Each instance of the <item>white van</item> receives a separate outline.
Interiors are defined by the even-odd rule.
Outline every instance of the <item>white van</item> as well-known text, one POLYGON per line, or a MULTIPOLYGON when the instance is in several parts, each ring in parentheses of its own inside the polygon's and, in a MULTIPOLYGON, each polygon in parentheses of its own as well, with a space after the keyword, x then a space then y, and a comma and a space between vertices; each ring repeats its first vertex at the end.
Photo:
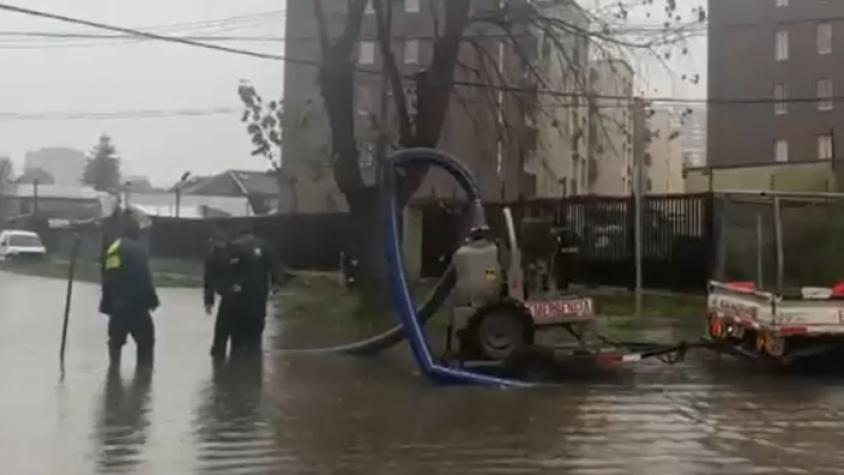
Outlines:
POLYGON ((40 258, 46 256, 46 249, 40 237, 35 233, 29 231, 15 230, 0 231, 0 262, 4 261, 11 258, 22 257, 29 257, 40 258))

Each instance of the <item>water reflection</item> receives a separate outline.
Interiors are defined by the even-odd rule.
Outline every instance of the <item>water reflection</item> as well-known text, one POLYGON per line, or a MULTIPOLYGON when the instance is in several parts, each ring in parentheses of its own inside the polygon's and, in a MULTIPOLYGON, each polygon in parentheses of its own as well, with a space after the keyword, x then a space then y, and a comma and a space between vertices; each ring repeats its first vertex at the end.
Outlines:
POLYGON ((200 405, 195 414, 195 431, 199 448, 198 459, 202 472, 237 473, 258 473, 272 465, 275 450, 269 439, 265 417, 263 393, 263 360, 260 356, 245 355, 214 363, 212 379, 202 392, 200 405))
POLYGON ((152 371, 148 369, 137 369, 131 383, 127 388, 124 384, 119 368, 111 367, 107 374, 102 400, 102 407, 97 416, 96 437, 98 447, 97 466, 99 472, 104 473, 126 472, 134 470, 142 461, 142 457, 147 440, 147 433, 149 425, 149 408, 152 371))
MULTIPOLYGON (((523 391, 499 391, 487 388, 433 386, 417 373, 406 346, 369 359, 286 355, 273 351, 279 343, 278 319, 269 318, 266 360, 234 360, 213 369, 204 349, 212 335, 206 320, 187 318, 196 306, 196 291, 163 291, 164 307, 156 322, 161 332, 154 386, 150 374, 106 373, 102 319, 75 318, 70 327, 67 381, 56 386, 55 352, 43 350, 44 341, 54 341, 61 304, 38 296, 64 292, 62 283, 0 274, 0 408, 0 457, 3 473, 120 473, 166 474, 203 473, 238 474, 250 473, 483 474, 560 473, 588 475, 638 473, 671 474, 844 473, 844 378, 830 370, 812 374, 772 371, 731 358, 692 353, 686 362, 670 367, 651 361, 576 377, 557 387, 523 391)), ((701 332, 692 325, 655 321, 629 324, 630 337, 694 338, 701 332)), ((82 284, 75 300, 75 316, 87 315, 99 300, 99 288, 82 284)))

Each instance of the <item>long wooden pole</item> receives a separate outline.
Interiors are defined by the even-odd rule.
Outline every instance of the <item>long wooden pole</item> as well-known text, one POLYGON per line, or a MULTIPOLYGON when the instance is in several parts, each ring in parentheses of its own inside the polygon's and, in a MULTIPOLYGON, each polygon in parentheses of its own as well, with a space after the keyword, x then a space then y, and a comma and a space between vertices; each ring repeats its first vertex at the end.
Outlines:
POLYGON ((63 376, 65 367, 65 358, 67 335, 71 306, 72 302, 73 287, 75 276, 76 264, 78 257, 81 238, 78 234, 74 234, 70 257, 68 276, 65 307, 60 350, 60 368, 63 376))

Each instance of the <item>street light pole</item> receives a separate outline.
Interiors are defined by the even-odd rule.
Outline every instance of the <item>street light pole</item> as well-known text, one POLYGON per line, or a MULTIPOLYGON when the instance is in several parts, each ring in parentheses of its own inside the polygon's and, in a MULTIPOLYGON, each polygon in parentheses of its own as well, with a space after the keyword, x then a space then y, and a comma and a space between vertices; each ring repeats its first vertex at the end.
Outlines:
POLYGON ((181 176, 179 180, 174 187, 175 197, 175 211, 174 215, 176 219, 180 219, 181 197, 182 187, 189 177, 190 177, 191 173, 190 171, 185 171, 181 176))
POLYGON ((642 197, 644 185, 644 173, 643 166, 646 136, 645 123, 645 110, 643 98, 635 98, 633 102, 633 109, 634 165, 634 235, 635 285, 635 314, 637 318, 642 315, 643 301, 643 275, 642 262, 643 258, 642 213, 642 197))

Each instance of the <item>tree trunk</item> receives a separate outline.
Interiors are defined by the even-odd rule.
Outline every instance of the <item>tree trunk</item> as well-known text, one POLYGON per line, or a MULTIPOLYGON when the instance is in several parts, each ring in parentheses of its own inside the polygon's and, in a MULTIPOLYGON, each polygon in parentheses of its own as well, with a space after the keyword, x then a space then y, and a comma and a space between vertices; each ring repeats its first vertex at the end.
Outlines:
MULTIPOLYGON (((357 279, 363 302, 362 311, 384 308, 387 301, 388 280, 385 253, 384 204, 379 186, 369 187, 364 184, 360 171, 355 124, 354 96, 356 73, 352 53, 357 46, 367 0, 353 0, 349 7, 349 13, 342 35, 335 41, 330 40, 321 1, 314 0, 314 4, 323 56, 323 63, 320 76, 321 90, 330 124, 335 183, 347 198, 355 229, 355 244, 353 252, 358 262, 357 279)), ((402 126, 402 145, 436 147, 447 114, 462 34, 468 23, 470 0, 449 0, 446 5, 444 30, 435 43, 432 64, 417 77, 417 101, 419 105, 415 134, 411 137, 411 129, 404 101, 403 84, 390 49, 382 43, 382 52, 396 98, 402 126)), ((427 170, 423 167, 409 172, 397 185, 400 204, 405 204, 423 180, 427 170)), ((389 39, 387 23, 382 23, 379 30, 382 42, 389 39)))
POLYGON ((384 208, 379 189, 372 186, 356 194, 355 199, 350 200, 350 212, 352 216, 354 229, 354 258, 358 260, 357 275, 357 284, 361 298, 360 316, 366 317, 373 312, 379 312, 385 310, 389 302, 387 289, 389 289, 388 272, 385 254, 386 244, 384 222, 384 208))

